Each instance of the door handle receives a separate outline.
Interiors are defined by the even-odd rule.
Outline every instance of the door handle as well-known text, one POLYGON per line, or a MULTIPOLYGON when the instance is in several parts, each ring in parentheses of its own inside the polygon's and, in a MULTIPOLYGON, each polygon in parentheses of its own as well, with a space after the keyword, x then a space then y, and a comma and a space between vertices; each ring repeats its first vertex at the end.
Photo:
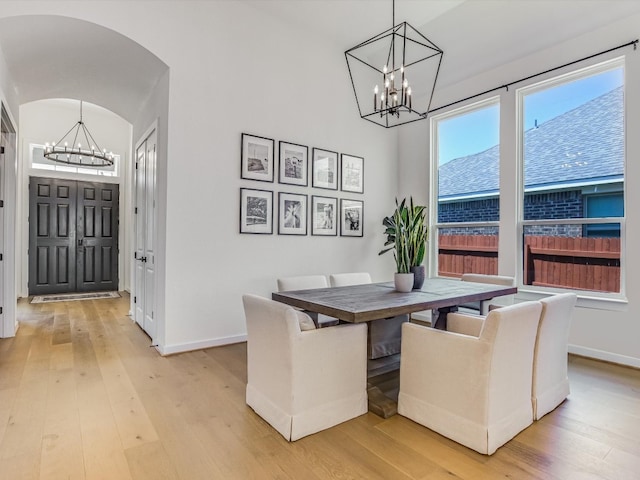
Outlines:
POLYGON ((84 244, 84 237, 80 238, 78 238, 77 243, 78 246, 83 246, 84 244))

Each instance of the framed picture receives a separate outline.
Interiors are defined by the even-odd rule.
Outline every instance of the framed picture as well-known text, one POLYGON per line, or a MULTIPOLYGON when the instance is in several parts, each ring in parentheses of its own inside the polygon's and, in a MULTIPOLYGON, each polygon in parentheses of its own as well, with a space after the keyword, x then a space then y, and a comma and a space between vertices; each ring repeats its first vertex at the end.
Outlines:
POLYGON ((245 179, 272 182, 274 181, 274 140, 267 138, 242 133, 241 146, 241 178, 245 179))
POLYGON ((240 233, 263 234, 273 234, 273 192, 270 191, 242 188, 240 190, 240 233))
POLYGON ((278 233, 282 235, 307 235, 307 195, 279 192, 279 210, 278 233))
POLYGON ((363 237, 363 201, 355 200, 341 199, 341 236, 358 237, 363 237))
POLYGON ((311 215, 311 234, 319 236, 337 236, 337 220, 336 216, 337 212, 337 198, 317 196, 312 196, 311 215))
POLYGON ((279 168, 279 183, 306 186, 308 185, 308 147, 283 141, 279 141, 279 153, 280 157, 279 168))
POLYGON ((312 174, 312 187, 336 190, 338 189, 338 153, 326 150, 320 149, 313 147, 312 174))
POLYGON ((345 154, 341 154, 341 190, 351 192, 360 193, 364 193, 364 158, 345 154))

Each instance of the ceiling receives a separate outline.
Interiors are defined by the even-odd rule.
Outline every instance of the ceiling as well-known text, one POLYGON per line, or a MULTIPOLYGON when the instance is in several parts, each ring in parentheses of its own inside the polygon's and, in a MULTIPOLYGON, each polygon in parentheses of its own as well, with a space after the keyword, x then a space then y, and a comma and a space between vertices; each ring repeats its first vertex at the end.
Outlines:
POLYGON ((30 15, 0 19, 0 44, 10 72, 17 86, 19 103, 50 98, 66 98, 81 99, 107 108, 132 123, 158 80, 168 68, 160 59, 134 41, 114 31, 92 23, 67 17, 30 15))
MULTIPOLYGON (((98 25, 66 17, 36 16, 0 18, 0 43, 10 71, 18 86, 19 103, 46 98, 64 97, 82 99, 108 108, 129 121, 134 121, 151 90, 168 66, 146 49, 124 36, 98 25)), ((448 85, 566 40, 592 31, 600 26, 640 12, 640 0, 395 0, 396 23, 407 21, 446 52, 437 85, 448 85)), ((391 27, 392 0, 242 0, 246 6, 290 25, 295 25, 317 40, 335 46, 336 54, 341 56, 345 50, 391 27)), ((612 45, 601 45, 604 50, 612 45)))
MULTIPOLYGON (((636 0, 395 0, 395 24, 406 20, 445 52, 438 85, 449 85, 516 59, 594 30, 599 27, 634 14, 640 14, 640 1, 636 0)), ((392 27, 392 0, 248 0, 253 7, 293 25, 297 25, 306 31, 336 45, 336 49, 342 52, 392 27)), ((612 45, 602 45, 603 50, 612 45)))

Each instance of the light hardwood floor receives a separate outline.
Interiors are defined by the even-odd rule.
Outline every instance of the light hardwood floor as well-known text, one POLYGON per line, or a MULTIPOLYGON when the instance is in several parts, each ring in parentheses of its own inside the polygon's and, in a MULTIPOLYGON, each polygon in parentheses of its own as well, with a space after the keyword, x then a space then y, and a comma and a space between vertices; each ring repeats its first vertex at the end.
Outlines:
POLYGON ((640 478, 640 371, 572 357, 570 361, 571 396, 556 410, 524 431, 490 457, 480 455, 398 415, 385 420, 371 413, 290 444, 245 405, 246 344, 239 344, 161 358, 150 345, 149 339, 127 316, 129 298, 30 305, 26 300, 19 302, 20 329, 14 339, 0 339, 0 476, 1 480, 52 479, 307 479, 552 479, 565 480, 602 479, 620 480, 640 478))

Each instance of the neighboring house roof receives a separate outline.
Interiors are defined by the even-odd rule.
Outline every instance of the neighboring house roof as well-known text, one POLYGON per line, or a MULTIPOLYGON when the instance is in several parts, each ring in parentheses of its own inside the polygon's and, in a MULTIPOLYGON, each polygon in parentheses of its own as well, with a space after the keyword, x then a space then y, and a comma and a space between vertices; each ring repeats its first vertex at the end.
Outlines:
MULTIPOLYGON (((623 87, 619 87, 525 132, 525 160, 526 170, 525 187, 527 191, 565 187, 569 185, 621 180, 624 173, 624 136, 623 87)), ((499 145, 479 153, 451 160, 439 168, 439 199, 468 198, 498 193, 499 165, 499 145)))

